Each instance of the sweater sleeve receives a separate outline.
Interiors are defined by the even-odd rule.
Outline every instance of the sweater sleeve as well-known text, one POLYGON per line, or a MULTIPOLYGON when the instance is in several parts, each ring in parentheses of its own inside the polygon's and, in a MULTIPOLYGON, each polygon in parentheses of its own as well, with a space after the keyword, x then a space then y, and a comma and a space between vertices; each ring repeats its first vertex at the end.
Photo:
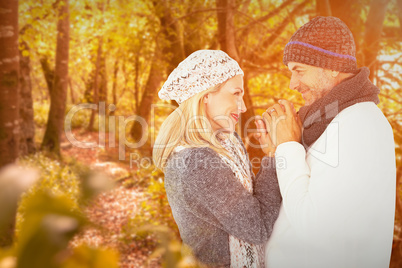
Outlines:
POLYGON ((340 233, 346 235, 353 230, 356 234, 362 226, 354 226, 353 224, 362 220, 374 228, 376 223, 372 219, 374 212, 392 220, 393 211, 395 175, 395 163, 392 131, 388 123, 380 112, 376 109, 356 110, 345 110, 329 125, 324 133, 309 150, 306 159, 306 151, 300 143, 294 142, 288 142, 278 146, 276 152, 276 162, 278 178, 283 201, 283 208, 290 223, 300 236, 328 238, 340 233))
MULTIPOLYGON (((254 194, 265 200, 261 204, 263 207, 262 212, 262 216, 270 234, 271 234, 274 225, 278 217, 282 199, 280 192, 279 185, 277 178, 275 162, 275 158, 266 156, 262 158, 259 172, 255 176, 252 169, 252 165, 250 164, 250 173, 252 176, 254 187, 254 194), (268 182, 269 190, 264 186, 268 182)), ((234 132, 235 137, 238 139, 247 157, 248 162, 251 163, 249 157, 249 155, 240 137, 237 132, 234 132)))
MULTIPOLYGON (((272 188, 270 179, 276 180, 276 178, 268 178, 269 171, 261 171, 258 182, 259 191, 254 194, 249 193, 237 179, 230 168, 220 158, 212 149, 206 148, 197 148, 197 150, 189 150, 185 158, 186 167, 181 170, 182 190, 187 204, 192 213, 234 236, 249 243, 256 244, 261 244, 267 241, 272 231, 272 222, 266 221, 264 215, 271 213, 276 217, 278 208, 271 208, 271 199, 268 193, 272 188)), ((261 169, 270 168, 267 165, 261 169)))
MULTIPOLYGON (((275 223, 278 217, 282 200, 278 181, 276 172, 275 163, 275 157, 263 157, 260 169, 255 178, 253 176, 254 182, 254 194, 264 200, 261 202, 262 210, 262 216, 264 220, 266 226, 269 231, 269 235, 271 234, 275 223)), ((254 176, 252 170, 250 170, 251 174, 254 176)))

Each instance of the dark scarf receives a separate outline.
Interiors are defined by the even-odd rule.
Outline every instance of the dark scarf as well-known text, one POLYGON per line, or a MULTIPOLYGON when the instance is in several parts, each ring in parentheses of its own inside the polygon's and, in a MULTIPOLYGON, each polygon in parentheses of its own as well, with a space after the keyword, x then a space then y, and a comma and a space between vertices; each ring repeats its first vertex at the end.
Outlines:
POLYGON ((302 107, 299 111, 299 115, 304 127, 302 138, 302 143, 307 150, 322 134, 333 119, 344 109, 357 103, 371 101, 378 105, 379 101, 378 95, 380 91, 376 86, 372 84, 368 77, 370 72, 368 68, 362 66, 354 76, 343 81, 332 89, 328 94, 316 101, 311 105, 302 107))

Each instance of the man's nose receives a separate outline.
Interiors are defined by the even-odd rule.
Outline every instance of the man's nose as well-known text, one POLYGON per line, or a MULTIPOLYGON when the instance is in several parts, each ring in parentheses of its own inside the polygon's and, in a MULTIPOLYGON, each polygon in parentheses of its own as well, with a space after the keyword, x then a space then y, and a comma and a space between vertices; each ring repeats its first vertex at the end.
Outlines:
POLYGON ((300 80, 294 75, 292 74, 289 86, 289 88, 293 90, 297 90, 300 84, 300 80))

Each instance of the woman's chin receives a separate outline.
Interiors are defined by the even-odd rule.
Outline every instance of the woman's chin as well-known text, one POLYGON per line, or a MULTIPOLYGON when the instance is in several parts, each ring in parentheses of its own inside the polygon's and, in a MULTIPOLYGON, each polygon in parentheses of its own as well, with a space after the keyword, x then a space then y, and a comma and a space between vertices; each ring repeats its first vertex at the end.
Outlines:
POLYGON ((234 127, 227 127, 225 128, 221 128, 217 131, 221 132, 226 133, 231 133, 235 132, 235 131, 234 127))

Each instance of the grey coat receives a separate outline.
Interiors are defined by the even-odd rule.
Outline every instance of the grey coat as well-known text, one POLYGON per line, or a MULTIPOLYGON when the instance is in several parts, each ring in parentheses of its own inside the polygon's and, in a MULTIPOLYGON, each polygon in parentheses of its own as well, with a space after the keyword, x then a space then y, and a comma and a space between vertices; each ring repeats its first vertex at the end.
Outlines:
POLYGON ((256 177, 251 170, 254 183, 254 194, 250 194, 237 179, 229 166, 223 162, 217 153, 209 148, 187 148, 179 152, 174 153, 169 157, 165 170, 165 187, 168 199, 183 242, 188 245, 199 260, 207 265, 230 267, 229 234, 249 243, 254 244, 264 244, 270 236, 275 222, 279 213, 281 198, 276 174, 274 158, 264 157, 259 172, 256 177))

